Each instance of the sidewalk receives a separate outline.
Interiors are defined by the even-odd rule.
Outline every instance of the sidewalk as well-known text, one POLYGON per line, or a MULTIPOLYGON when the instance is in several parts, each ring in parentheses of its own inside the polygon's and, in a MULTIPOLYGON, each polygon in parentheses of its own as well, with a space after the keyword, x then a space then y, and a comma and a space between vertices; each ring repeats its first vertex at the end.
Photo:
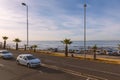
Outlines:
MULTIPOLYGON (((87 54, 86 56, 86 60, 96 61, 100 62, 107 63, 120 64, 120 56, 116 56, 118 57, 114 56, 102 55, 98 55, 96 56, 97 60, 93 60, 93 55, 89 55, 87 54)), ((84 54, 74 54, 74 58, 83 59, 84 59, 84 54)), ((52 53, 51 54, 55 56, 59 56, 64 57, 65 56, 64 53, 54 52, 52 53)), ((70 53, 69 53, 68 57, 72 57, 70 53)))

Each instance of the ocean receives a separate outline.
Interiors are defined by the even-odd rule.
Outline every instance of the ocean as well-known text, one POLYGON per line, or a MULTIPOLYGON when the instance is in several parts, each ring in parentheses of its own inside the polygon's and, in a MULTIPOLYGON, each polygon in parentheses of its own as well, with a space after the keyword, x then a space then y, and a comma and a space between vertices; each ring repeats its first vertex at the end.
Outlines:
MULTIPOLYGON (((64 49, 64 45, 65 44, 61 43, 61 41, 30 41, 29 43, 30 47, 32 45, 37 45, 38 46, 37 49, 41 49, 56 48, 62 50, 64 49)), ((120 44, 120 41, 118 40, 113 40, 109 41, 105 40, 107 41, 99 40, 96 40, 92 41, 86 41, 86 45, 87 47, 91 47, 95 45, 96 43, 97 47, 118 47, 118 44, 120 44)), ((84 41, 73 41, 73 43, 69 45, 69 49, 73 49, 78 50, 81 48, 84 48, 84 41)), ((27 42, 25 41, 19 43, 19 47, 23 48, 25 43, 27 42)), ((15 43, 14 42, 11 42, 7 44, 11 46, 11 47, 15 47, 15 43)))

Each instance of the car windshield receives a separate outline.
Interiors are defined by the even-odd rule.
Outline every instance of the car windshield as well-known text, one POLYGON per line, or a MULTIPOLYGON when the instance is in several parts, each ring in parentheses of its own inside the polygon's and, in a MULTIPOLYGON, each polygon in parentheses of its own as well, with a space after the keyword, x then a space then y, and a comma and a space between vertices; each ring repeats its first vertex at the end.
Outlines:
POLYGON ((4 54, 8 54, 10 52, 6 51, 1 52, 4 54))
POLYGON ((27 56, 27 59, 30 60, 35 59, 35 57, 33 56, 27 56))

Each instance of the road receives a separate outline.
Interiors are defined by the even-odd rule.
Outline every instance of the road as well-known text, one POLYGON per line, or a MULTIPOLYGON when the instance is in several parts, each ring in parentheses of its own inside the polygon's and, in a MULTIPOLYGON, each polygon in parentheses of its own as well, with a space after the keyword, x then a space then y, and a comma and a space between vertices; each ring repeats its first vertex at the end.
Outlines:
MULTIPOLYGON (((57 57, 45 54, 32 53, 36 56, 42 60, 43 66, 39 68, 34 68, 30 69, 24 66, 18 65, 16 64, 15 59, 11 60, 6 60, 0 59, 0 80, 34 80, 49 80, 47 79, 54 80, 120 80, 120 65, 110 64, 103 63, 91 61, 86 60, 82 60, 66 57, 68 58, 62 57, 57 57), (91 79, 88 79, 89 78, 91 79)), ((14 54, 15 58, 20 54, 22 53, 26 53, 28 52, 18 51, 10 51, 14 54)))
POLYGON ((24 66, 20 66, 16 64, 14 60, 4 60, 0 59, 0 64, 1 62, 0 67, 0 80, 41 80, 39 79, 44 80, 50 80, 48 79, 53 80, 86 80, 86 78, 72 75, 61 71, 59 70, 54 69, 42 66, 43 67, 37 68, 32 68, 30 69, 24 66))

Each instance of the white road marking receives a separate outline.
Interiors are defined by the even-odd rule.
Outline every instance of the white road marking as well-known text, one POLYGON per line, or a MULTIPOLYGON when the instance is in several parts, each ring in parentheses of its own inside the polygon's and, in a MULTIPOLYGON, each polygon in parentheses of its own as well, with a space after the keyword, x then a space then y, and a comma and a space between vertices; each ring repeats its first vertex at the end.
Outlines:
POLYGON ((37 72, 42 73, 44 73, 40 70, 37 72))
POLYGON ((90 78, 85 79, 88 80, 90 80, 90 78))
POLYGON ((78 76, 86 78, 88 80, 109 80, 101 77, 100 77, 92 75, 85 74, 75 71, 63 68, 51 65, 43 64, 41 65, 43 66, 54 69, 63 71, 63 72, 67 73, 78 76))
MULTIPOLYGON (((118 73, 116 73, 108 71, 104 71, 96 69, 86 67, 82 67, 74 65, 64 64, 72 67, 74 67, 82 69, 86 69, 87 70, 99 72, 112 75, 119 76, 120 76, 120 74, 118 73)), ((52 62, 57 63, 55 61, 50 61, 48 62, 52 62)))
POLYGON ((4 65, 2 64, 0 64, 0 67, 4 67, 4 65))
POLYGON ((92 71, 100 72, 113 75, 120 76, 120 74, 119 73, 115 73, 106 71, 103 71, 95 69, 84 67, 77 66, 66 64, 72 67, 76 67, 82 69, 84 69, 92 71))

